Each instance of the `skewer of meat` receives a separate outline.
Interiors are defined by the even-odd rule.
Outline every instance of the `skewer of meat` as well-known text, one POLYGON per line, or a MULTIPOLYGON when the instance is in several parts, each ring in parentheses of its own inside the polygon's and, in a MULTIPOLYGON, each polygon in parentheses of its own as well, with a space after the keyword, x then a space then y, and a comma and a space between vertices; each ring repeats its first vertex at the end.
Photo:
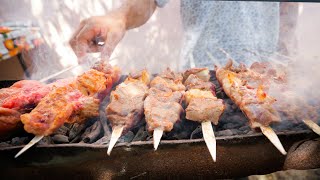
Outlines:
POLYGON ((20 115, 29 109, 30 107, 39 102, 40 98, 44 96, 45 93, 40 93, 44 91, 34 92, 43 88, 45 86, 37 81, 23 80, 15 83, 11 86, 7 88, 0 89, 0 133, 1 137, 5 137, 14 130, 18 128, 20 120, 20 115), (30 96, 28 96, 29 92, 33 92, 30 96))
POLYGON ((87 116, 98 115, 98 108, 101 100, 110 90, 114 81, 119 80, 119 71, 116 67, 113 71, 111 66, 102 64, 91 69, 79 76, 73 81, 64 86, 56 88, 46 95, 30 113, 21 115, 21 120, 24 125, 24 129, 28 132, 37 135, 14 157, 17 157, 38 142, 45 136, 52 134, 56 130, 65 123, 73 123, 87 119, 87 116), (82 117, 78 118, 74 118, 76 114, 82 114, 82 117))
POLYGON ((144 111, 148 129, 149 131, 153 132, 154 149, 156 150, 160 142, 163 132, 168 132, 172 130, 174 125, 176 121, 180 120, 180 114, 184 111, 181 105, 181 101, 185 90, 185 86, 182 83, 183 78, 181 74, 175 73, 168 68, 167 70, 157 76, 151 81, 150 85, 149 94, 145 100, 144 105, 144 111))
POLYGON ((123 82, 117 86, 115 90, 111 92, 110 99, 110 104, 106 108, 106 114, 107 118, 111 123, 113 129, 108 149, 107 154, 110 155, 112 150, 118 139, 121 135, 129 130, 138 124, 143 119, 144 101, 148 92, 148 86, 150 81, 150 77, 147 71, 145 70, 135 74, 130 74, 128 78, 123 82))
POLYGON ((51 91, 54 86, 57 87, 62 86, 70 81, 70 79, 63 79, 46 85, 38 81, 32 80, 22 80, 15 83, 11 86, 7 88, 0 89, 0 137, 2 138, 7 136, 21 125, 20 115, 29 112, 38 104, 41 99, 51 91))
POLYGON ((225 108, 223 101, 215 96, 215 87, 213 83, 209 82, 210 76, 208 68, 194 68, 187 70, 184 74, 185 79, 184 84, 186 86, 187 90, 184 97, 187 105, 186 112, 186 119, 194 121, 201 122, 202 130, 204 139, 211 155, 214 161, 216 161, 216 141, 213 130, 211 122, 217 125, 219 119, 223 112, 225 108))
POLYGON ((232 62, 230 61, 225 68, 218 68, 216 71, 216 75, 218 80, 225 92, 234 103, 242 110, 249 120, 249 123, 252 128, 260 128, 262 132, 275 146, 281 153, 285 155, 286 153, 279 139, 273 130, 269 126, 271 123, 280 121, 280 115, 274 107, 274 103, 276 102, 276 99, 266 94, 263 90, 263 86, 260 85, 258 88, 254 88, 246 86, 246 82, 241 78, 240 73, 233 70, 232 67, 232 62))
POLYGON ((288 88, 288 74, 287 69, 282 65, 275 65, 271 63, 267 62, 256 62, 251 65, 250 69, 246 69, 245 71, 239 73, 242 79, 246 79, 247 83, 251 87, 258 83, 267 86, 273 85, 274 91, 273 95, 276 97, 281 98, 281 101, 278 101, 274 104, 277 111, 292 121, 300 122, 301 120, 311 129, 316 133, 320 135, 320 127, 314 122, 318 120, 319 116, 316 108, 311 105, 300 95, 293 91, 288 88), (255 77, 253 81, 251 81, 253 76, 255 77))

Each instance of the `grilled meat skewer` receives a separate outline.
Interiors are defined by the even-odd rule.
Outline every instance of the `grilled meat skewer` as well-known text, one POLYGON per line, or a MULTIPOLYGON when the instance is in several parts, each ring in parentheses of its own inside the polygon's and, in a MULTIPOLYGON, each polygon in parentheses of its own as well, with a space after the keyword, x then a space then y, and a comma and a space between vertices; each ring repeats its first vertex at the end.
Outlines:
POLYGON ((148 92, 148 86, 150 79, 148 72, 144 70, 139 73, 140 74, 131 75, 122 83, 117 86, 115 90, 111 92, 110 99, 111 103, 107 106, 106 111, 107 118, 111 123, 113 129, 107 153, 110 155, 112 150, 118 139, 121 135, 129 130, 138 124, 143 118, 144 102, 148 92))
POLYGON ((184 84, 187 88, 187 92, 185 94, 185 100, 187 105, 186 112, 186 119, 194 121, 201 122, 203 135, 204 138, 210 153, 214 161, 216 161, 216 142, 211 122, 217 125, 218 121, 224 110, 225 106, 222 100, 215 97, 215 85, 209 82, 210 76, 208 68, 195 68, 187 70, 184 74, 184 84))
POLYGON ((249 120, 249 123, 252 128, 256 128, 259 127, 264 135, 276 146, 281 153, 285 155, 286 153, 280 141, 274 132, 269 126, 271 123, 280 121, 280 115, 274 107, 274 103, 276 102, 276 99, 266 94, 263 90, 263 86, 259 85, 258 89, 246 86, 246 80, 242 79, 240 73, 236 71, 232 68, 232 62, 229 62, 225 68, 218 68, 216 71, 216 75, 218 80, 225 92, 229 97, 233 101, 237 104, 240 109, 242 110, 249 120))
POLYGON ((21 119, 25 126, 25 130, 36 135, 34 139, 21 150, 15 157, 17 157, 45 136, 50 134, 60 127, 64 122, 71 123, 82 121, 89 116, 98 114, 98 109, 100 101, 108 92, 111 88, 114 80, 119 80, 119 71, 116 67, 114 71, 111 66, 102 64, 104 65, 94 67, 76 78, 75 80, 64 86, 56 88, 41 100, 37 107, 31 111, 31 113, 22 115, 21 119), (83 116, 79 118, 74 118, 76 113, 83 116), (84 108, 88 106, 88 110, 84 108))
POLYGON ((175 73, 168 68, 168 69, 153 79, 150 84, 149 94, 145 100, 144 105, 144 111, 148 129, 149 131, 153 132, 154 149, 156 150, 160 142, 161 136, 162 138, 163 131, 168 132, 172 130, 174 125, 176 121, 180 120, 180 115, 183 111, 181 104, 182 97, 185 90, 185 86, 182 83, 183 78, 181 74, 175 73))
POLYGON ((29 113, 21 115, 21 121, 23 122, 25 130, 30 133, 37 135, 42 135, 46 136, 51 134, 68 120, 74 112, 78 111, 82 107, 84 103, 86 98, 91 97, 97 97, 98 93, 103 93, 108 87, 112 85, 111 79, 107 80, 104 73, 92 69, 87 72, 77 77, 76 80, 64 86, 56 88, 43 98, 37 106, 29 113))
POLYGON ((12 132, 18 128, 22 126, 20 115, 26 113, 30 112, 40 101, 43 97, 49 93, 54 87, 62 86, 69 82, 72 79, 62 79, 64 80, 59 80, 53 83, 46 85, 34 80, 22 80, 15 83, 11 86, 7 88, 0 89, 0 109, 1 107, 0 116, 0 137, 3 138, 7 137, 12 132))
POLYGON ((281 117, 285 117, 289 120, 294 122, 303 122, 311 129, 316 133, 319 134, 319 130, 317 131, 320 127, 315 123, 319 117, 317 110, 318 108, 308 103, 306 99, 296 92, 290 88, 289 83, 289 70, 282 65, 278 65, 267 62, 254 62, 249 69, 242 67, 237 75, 243 80, 246 81, 246 86, 253 88, 259 88, 260 85, 263 84, 265 90, 270 90, 270 94, 276 98, 282 100, 274 102, 274 107, 279 113, 281 117))

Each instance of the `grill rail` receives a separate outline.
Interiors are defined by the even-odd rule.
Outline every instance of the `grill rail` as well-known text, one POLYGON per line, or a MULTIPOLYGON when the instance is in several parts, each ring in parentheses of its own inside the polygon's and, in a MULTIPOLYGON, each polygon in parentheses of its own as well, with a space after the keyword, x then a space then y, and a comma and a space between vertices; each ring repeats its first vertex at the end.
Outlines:
POLYGON ((283 156, 261 133, 250 135, 243 135, 217 138, 217 163, 213 162, 205 144, 202 139, 189 140, 178 140, 162 141, 159 149, 155 152, 152 147, 152 141, 143 142, 123 143, 116 145, 111 156, 107 156, 107 147, 103 145, 83 144, 72 144, 50 145, 37 146, 31 149, 18 159, 14 159, 13 155, 19 151, 22 146, 0 148, 0 158, 2 163, 0 164, 1 176, 5 178, 23 179, 30 178, 35 176, 47 179, 68 178, 73 178, 77 177, 86 178, 95 178, 99 179, 103 177, 122 178, 136 178, 140 177, 149 178, 166 178, 170 177, 189 178, 201 176, 202 177, 229 178, 242 177, 255 174, 265 174, 286 169, 305 169, 320 168, 320 138, 315 134, 308 130, 299 132, 277 133, 286 150, 289 150, 287 156, 283 156))

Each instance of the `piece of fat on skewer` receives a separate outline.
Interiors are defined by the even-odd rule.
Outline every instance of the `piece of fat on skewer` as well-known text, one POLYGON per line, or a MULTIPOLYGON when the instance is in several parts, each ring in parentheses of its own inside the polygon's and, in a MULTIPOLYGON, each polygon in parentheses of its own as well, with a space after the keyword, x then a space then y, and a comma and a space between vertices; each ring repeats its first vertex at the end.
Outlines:
POLYGON ((40 135, 38 135, 34 137, 28 144, 23 147, 24 148, 20 150, 15 156, 15 158, 19 157, 19 156, 30 148, 42 139, 44 136, 40 135))
POLYGON ((283 155, 286 155, 287 153, 284 148, 275 132, 273 131, 271 127, 267 126, 260 126, 260 128, 262 132, 270 141, 283 155))
POLYGON ((320 129, 319 125, 314 122, 311 120, 303 120, 304 123, 317 134, 320 135, 320 129))
POLYGON ((160 143, 162 135, 163 135, 163 129, 161 128, 157 128, 155 130, 154 128, 153 137, 154 150, 156 151, 160 143))
POLYGON ((205 121, 201 123, 203 136, 204 139, 208 149, 209 149, 210 154, 214 162, 216 162, 216 140, 212 126, 211 122, 209 121, 205 121))
POLYGON ((113 129, 110 141, 107 152, 108 155, 110 156, 112 150, 119 138, 122 134, 124 127, 122 126, 115 126, 113 129))

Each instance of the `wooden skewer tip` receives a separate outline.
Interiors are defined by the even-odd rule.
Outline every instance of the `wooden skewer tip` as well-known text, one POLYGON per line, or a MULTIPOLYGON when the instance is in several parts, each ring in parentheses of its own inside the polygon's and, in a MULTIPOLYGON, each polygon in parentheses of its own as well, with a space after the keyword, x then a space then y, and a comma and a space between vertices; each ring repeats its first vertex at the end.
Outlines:
POLYGON ((211 156, 214 162, 216 162, 216 140, 212 126, 212 125, 210 121, 205 121, 201 123, 203 136, 206 144, 210 153, 211 156))
POLYGON ((160 128, 156 128, 155 130, 154 128, 153 136, 154 146, 154 150, 156 151, 158 147, 161 140, 161 138, 163 134, 163 130, 160 128))
POLYGON ((320 135, 320 126, 311 120, 303 120, 304 123, 311 129, 316 133, 319 135, 320 135))
POLYGON ((260 128, 262 132, 270 141, 283 155, 286 155, 287 153, 284 148, 275 132, 273 131, 271 127, 267 126, 260 126, 260 128))
POLYGON ((19 156, 30 148, 42 139, 44 136, 38 135, 36 135, 32 140, 19 151, 15 156, 15 158, 19 157, 19 156))
POLYGON ((122 134, 124 127, 122 126, 115 126, 113 129, 111 136, 110 142, 108 147, 107 154, 110 156, 112 150, 119 138, 122 134))

